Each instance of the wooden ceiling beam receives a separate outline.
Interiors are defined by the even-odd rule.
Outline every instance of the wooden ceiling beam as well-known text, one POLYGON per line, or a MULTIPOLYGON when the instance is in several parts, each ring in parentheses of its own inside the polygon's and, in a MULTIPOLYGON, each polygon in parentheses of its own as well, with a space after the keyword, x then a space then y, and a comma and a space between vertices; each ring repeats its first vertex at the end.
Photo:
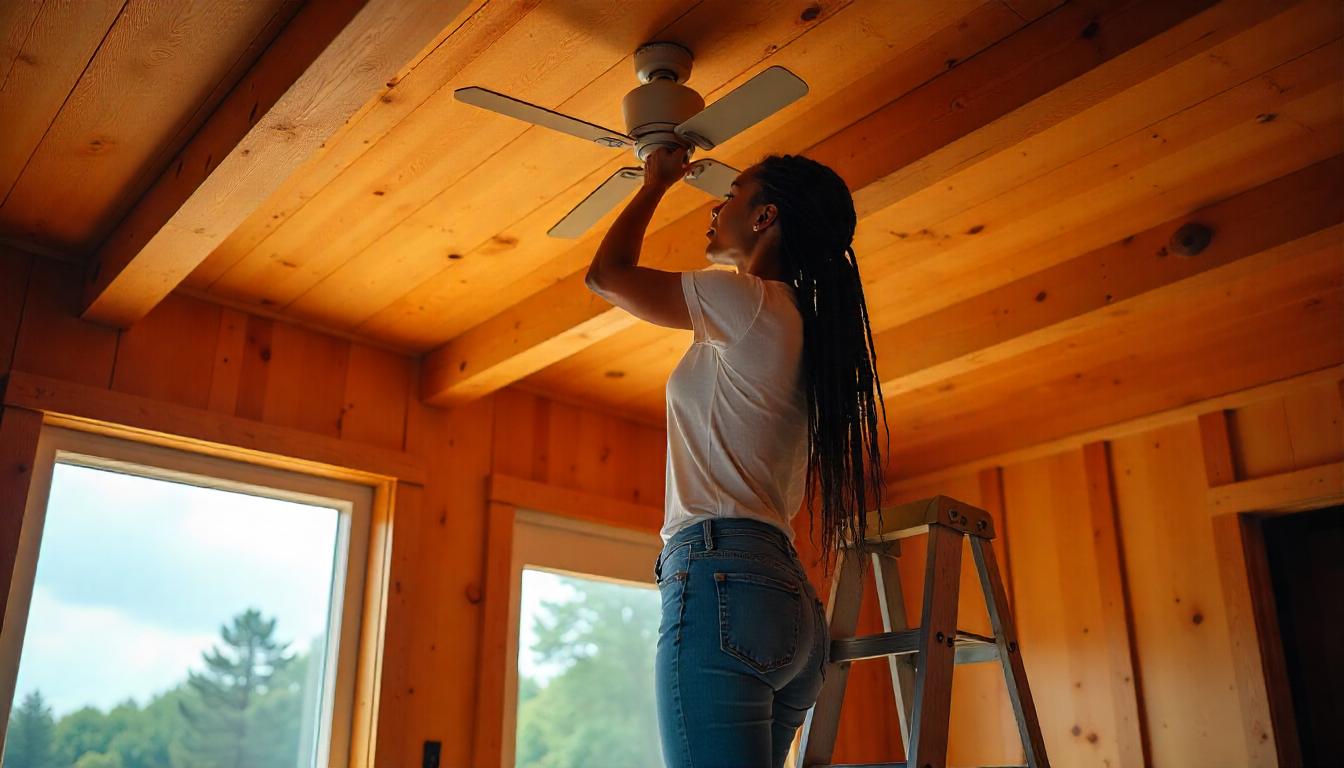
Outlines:
MULTIPOLYGON (((1205 0, 1166 2, 1142 0, 1120 4, 1090 2, 1065 5, 804 151, 835 169, 853 189, 856 209, 861 220, 1027 138, 1215 46, 1281 10, 1264 3, 1238 2, 1213 5, 1205 0), (1063 87, 1076 80, 1080 87, 1063 87)), ((422 368, 421 398, 442 406, 464 402, 504 386, 617 333, 635 321, 626 313, 594 298, 583 283, 583 268, 428 353, 422 368)), ((703 233, 708 215, 706 205, 648 236, 643 264, 675 271, 703 267, 703 233)))
POLYGON ((1297 250, 1322 248, 1344 220, 1344 157, 1339 155, 1052 267, 879 333, 873 338, 876 349, 900 352, 878 356, 878 373, 886 397, 933 385, 1095 330, 1121 317, 1153 310, 1179 298, 1185 280, 1244 258, 1281 248, 1285 259, 1297 250), (1176 233, 1187 224, 1199 224, 1212 231, 1212 239, 1204 251, 1187 255, 1172 246, 1176 233))
POLYGON ((87 270, 83 319, 124 328, 139 320, 170 293, 298 167, 319 151, 325 141, 398 74, 467 4, 468 0, 337 0, 306 3, 98 250, 87 270))

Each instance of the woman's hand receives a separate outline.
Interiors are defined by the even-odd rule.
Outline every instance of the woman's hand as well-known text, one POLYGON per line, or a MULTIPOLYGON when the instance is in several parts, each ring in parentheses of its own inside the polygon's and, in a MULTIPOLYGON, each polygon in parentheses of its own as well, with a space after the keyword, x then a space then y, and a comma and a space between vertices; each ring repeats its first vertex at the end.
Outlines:
POLYGON ((678 146, 673 148, 663 145, 655 148, 645 159, 644 186, 656 188, 664 192, 684 176, 689 170, 687 159, 687 148, 678 146))

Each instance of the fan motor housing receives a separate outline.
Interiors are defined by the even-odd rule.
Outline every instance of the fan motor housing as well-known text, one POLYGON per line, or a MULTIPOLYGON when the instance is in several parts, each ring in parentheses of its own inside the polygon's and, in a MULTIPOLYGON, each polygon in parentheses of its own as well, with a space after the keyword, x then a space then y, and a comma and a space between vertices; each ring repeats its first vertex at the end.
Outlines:
POLYGON ((704 109, 704 100, 695 90, 667 79, 655 79, 630 91, 623 99, 622 108, 628 135, 636 140, 636 153, 641 161, 658 145, 688 146, 687 142, 674 132, 675 127, 704 109))

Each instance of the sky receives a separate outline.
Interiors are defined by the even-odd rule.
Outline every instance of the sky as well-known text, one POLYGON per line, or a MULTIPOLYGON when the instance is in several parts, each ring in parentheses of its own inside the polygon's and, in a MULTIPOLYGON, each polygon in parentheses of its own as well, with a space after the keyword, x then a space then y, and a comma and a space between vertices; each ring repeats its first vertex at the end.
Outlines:
POLYGON ((277 620, 275 638, 301 651, 325 634, 338 518, 337 510, 63 464, 55 465, 16 687, 15 703, 37 687, 57 718, 89 704, 104 710, 130 697, 143 707, 150 697, 185 679, 188 668, 203 670, 202 654, 220 641, 219 628, 250 606, 277 620))

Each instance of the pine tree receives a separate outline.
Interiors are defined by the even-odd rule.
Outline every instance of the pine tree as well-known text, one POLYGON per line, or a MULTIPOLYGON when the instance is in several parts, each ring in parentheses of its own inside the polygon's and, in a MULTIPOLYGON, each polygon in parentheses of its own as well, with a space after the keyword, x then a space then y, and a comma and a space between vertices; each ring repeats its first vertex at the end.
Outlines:
POLYGON ((185 738, 173 756, 173 764, 182 768, 292 768, 295 762, 299 713, 299 691, 291 681, 294 656, 285 654, 289 644, 278 644, 273 638, 276 619, 266 620, 253 608, 233 618, 232 626, 221 626, 224 649, 217 645, 202 656, 207 667, 205 673, 189 672, 188 687, 193 696, 178 705, 187 725, 185 738))
POLYGON ((11 716, 4 749, 3 764, 4 768, 57 768, 53 747, 54 722, 52 710, 47 706, 38 690, 33 690, 24 699, 21 705, 11 716))

